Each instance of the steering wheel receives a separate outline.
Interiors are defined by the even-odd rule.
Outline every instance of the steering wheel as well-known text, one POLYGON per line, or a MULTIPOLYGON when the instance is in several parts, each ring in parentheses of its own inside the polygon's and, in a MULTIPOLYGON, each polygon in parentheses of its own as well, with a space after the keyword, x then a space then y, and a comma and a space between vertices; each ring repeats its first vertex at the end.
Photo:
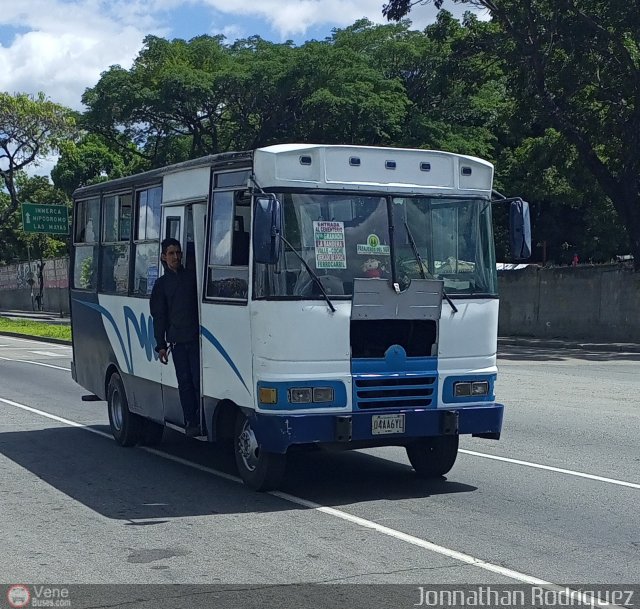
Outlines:
MULTIPOLYGON (((306 277, 304 280, 298 281, 294 289, 294 295, 299 296, 310 296, 321 295, 321 292, 317 283, 312 277, 306 277)), ((328 295, 344 295, 344 288, 342 280, 338 277, 334 275, 320 275, 319 279, 328 295)))

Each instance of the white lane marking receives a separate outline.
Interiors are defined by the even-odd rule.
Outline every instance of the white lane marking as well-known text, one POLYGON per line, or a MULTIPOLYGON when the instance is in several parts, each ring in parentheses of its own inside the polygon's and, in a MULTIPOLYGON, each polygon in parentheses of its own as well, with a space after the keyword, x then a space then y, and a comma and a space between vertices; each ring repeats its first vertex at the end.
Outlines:
POLYGON ((59 366, 28 360, 8 358, 0 356, 0 360, 15 362, 22 363, 27 363, 40 366, 52 368, 69 372, 72 369, 59 366))
MULTIPOLYGON (((597 598, 563 586, 513 570, 425 540, 333 508, 326 507, 316 503, 285 493, 275 491, 268 494, 301 506, 357 525, 410 544, 447 557, 506 577, 526 584, 538 586, 561 593, 591 606, 613 607, 617 609, 625 609, 602 601, 597 598)), ((144 451, 168 460, 235 482, 242 483, 239 478, 225 473, 152 448, 140 447, 144 451)), ((70 420, 0 397, 1 402, 47 418, 109 438, 109 434, 70 420)))
POLYGON ((13 406, 18 408, 44 417, 73 427, 82 429, 96 434, 106 438, 113 438, 110 434, 94 429, 85 425, 50 413, 10 400, 4 398, 0 398, 0 402, 13 406))
POLYGON ((2 335, 2 340, 13 341, 25 343, 25 342, 30 343, 35 343, 40 345, 49 346, 57 344, 58 343, 50 343, 46 341, 23 337, 2 335))
MULTIPOLYGON (((13 351, 34 351, 34 346, 32 345, 28 347, 19 347, 11 345, 0 345, 0 347, 5 347, 9 348, 13 351)), ((69 346, 57 346, 50 344, 46 344, 48 349, 53 350, 57 350, 70 352, 73 349, 69 346)), ((46 343, 37 343, 40 345, 44 346, 46 343)))
POLYGON ((515 464, 538 469, 555 472, 612 484, 636 489, 640 489, 640 484, 595 475, 577 471, 560 468, 504 457, 481 453, 460 448, 458 452, 483 458, 515 464))
POLYGON ((69 356, 65 353, 54 353, 50 351, 34 351, 36 350, 30 352, 37 355, 39 355, 51 357, 65 357, 69 356))

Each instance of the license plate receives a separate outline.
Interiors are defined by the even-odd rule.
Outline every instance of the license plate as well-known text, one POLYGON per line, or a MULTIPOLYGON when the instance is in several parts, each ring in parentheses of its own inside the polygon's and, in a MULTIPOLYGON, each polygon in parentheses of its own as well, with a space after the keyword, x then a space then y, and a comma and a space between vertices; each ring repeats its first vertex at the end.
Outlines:
POLYGON ((395 414, 393 415, 372 415, 372 434, 376 435, 405 433, 405 414, 395 414))

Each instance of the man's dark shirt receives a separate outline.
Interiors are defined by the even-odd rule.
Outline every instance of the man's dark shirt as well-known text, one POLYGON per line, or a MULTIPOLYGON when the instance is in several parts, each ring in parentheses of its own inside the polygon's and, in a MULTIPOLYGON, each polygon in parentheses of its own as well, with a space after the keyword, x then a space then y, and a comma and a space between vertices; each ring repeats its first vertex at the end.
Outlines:
POLYGON ((199 336, 199 327, 197 301, 197 289, 195 273, 186 270, 181 266, 177 272, 167 269, 163 275, 157 279, 152 290, 150 302, 150 311, 153 318, 156 347, 156 351, 167 348, 167 343, 185 343, 197 340, 199 336))

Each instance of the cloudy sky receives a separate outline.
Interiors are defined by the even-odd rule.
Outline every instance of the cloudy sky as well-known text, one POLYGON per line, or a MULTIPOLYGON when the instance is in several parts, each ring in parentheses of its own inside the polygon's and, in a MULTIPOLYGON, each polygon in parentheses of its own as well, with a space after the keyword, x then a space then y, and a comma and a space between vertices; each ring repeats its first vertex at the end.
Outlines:
MULTIPOLYGON (((139 51, 144 37, 150 33, 168 38, 190 38, 203 34, 224 34, 229 41, 256 34, 277 43, 291 39, 298 45, 311 38, 322 39, 331 34, 331 30, 352 24, 357 18, 366 17, 375 22, 383 22, 381 9, 383 0, 75 0, 0 0, 0 91, 35 93, 42 90, 51 100, 79 110, 83 109, 80 99, 85 89, 96 84, 102 71, 115 64, 128 68, 139 51)), ((436 10, 431 6, 419 6, 412 13, 414 27, 421 28, 434 19, 436 10)), ((450 4, 448 8, 459 15, 461 10, 450 4)))

